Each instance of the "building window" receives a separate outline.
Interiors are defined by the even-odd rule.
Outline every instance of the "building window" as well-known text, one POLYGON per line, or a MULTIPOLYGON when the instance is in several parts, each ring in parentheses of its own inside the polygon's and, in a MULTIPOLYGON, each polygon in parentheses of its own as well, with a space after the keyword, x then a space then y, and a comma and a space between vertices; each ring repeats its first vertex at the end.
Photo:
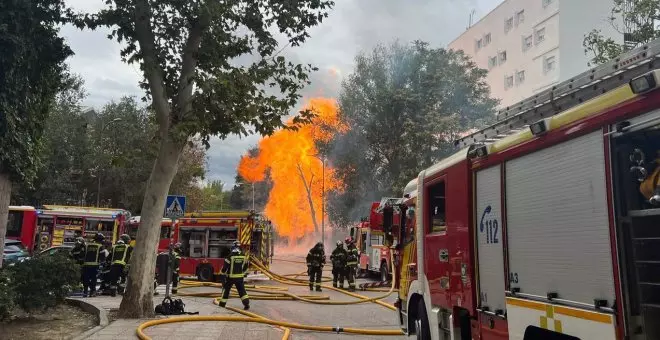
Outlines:
POLYGON ((556 67, 556 60, 555 56, 548 56, 550 57, 545 57, 543 60, 543 67, 544 73, 547 73, 554 70, 556 67))
POLYGON ((538 44, 544 41, 545 39, 545 28, 541 28, 535 31, 535 36, 536 44, 538 44))
POLYGON ((505 76, 504 83, 505 89, 509 89, 509 88, 513 87, 514 83, 514 79, 513 75, 509 75, 511 76, 505 76))
POLYGON ((511 17, 505 20, 504 30, 506 34, 507 33, 513 28, 513 17, 511 17))
POLYGON ((523 38, 523 51, 526 51, 530 49, 533 45, 533 37, 534 36, 530 35, 523 38))
POLYGON ((485 35, 483 39, 483 45, 486 46, 490 44, 491 40, 491 34, 489 33, 485 35))
POLYGON ((551 4, 552 2, 552 0, 542 0, 542 4, 543 8, 545 8, 551 4))
POLYGON ((516 72, 516 81, 518 85, 524 83, 525 79, 525 71, 523 70, 516 72))
POLYGON ((522 11, 517 12, 515 18, 516 26, 520 25, 520 24, 524 23, 525 17, 524 10, 520 10, 522 11))
POLYGON ((491 69, 497 66, 497 56, 493 56, 495 57, 489 57, 488 64, 489 69, 491 69))
POLYGON ((477 51, 481 49, 483 46, 483 39, 478 39, 476 42, 476 49, 477 51))
POLYGON ((499 63, 500 65, 506 62, 507 58, 507 53, 506 51, 502 51, 498 53, 499 59, 499 63))

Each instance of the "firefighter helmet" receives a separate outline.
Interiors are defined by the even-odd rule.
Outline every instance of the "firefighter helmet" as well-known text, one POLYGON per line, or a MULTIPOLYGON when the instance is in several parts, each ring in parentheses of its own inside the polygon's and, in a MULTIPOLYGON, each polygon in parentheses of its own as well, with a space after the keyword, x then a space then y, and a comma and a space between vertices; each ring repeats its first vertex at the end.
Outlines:
POLYGON ((235 241, 232 243, 232 247, 240 247, 240 243, 239 241, 235 241))
POLYGON ((352 243, 353 241, 352 237, 349 236, 345 238, 345 242, 347 245, 352 243))
POLYGON ((239 247, 233 247, 231 250, 231 254, 240 254, 241 250, 239 247))
POLYGON ((336 243, 336 245, 338 248, 343 246, 343 242, 340 240, 339 239, 336 243))
POLYGON ((323 243, 321 242, 317 242, 316 244, 316 248, 320 248, 319 249, 323 248, 323 243))
POLYGON ((77 237, 76 238, 76 243, 81 244, 83 244, 85 242, 83 237, 79 237, 81 236, 77 237))
POLYGON ((180 242, 178 242, 173 245, 173 249, 178 251, 181 250, 181 246, 182 246, 180 242))
POLYGON ((99 243, 103 243, 104 239, 105 241, 105 236, 101 233, 97 233, 94 237, 94 241, 98 242, 99 243))
POLYGON ((126 243, 121 239, 117 241, 118 246, 119 245, 122 245, 126 243))
POLYGON ((127 234, 123 234, 120 236, 120 240, 121 240, 126 244, 130 243, 131 239, 131 237, 127 234))

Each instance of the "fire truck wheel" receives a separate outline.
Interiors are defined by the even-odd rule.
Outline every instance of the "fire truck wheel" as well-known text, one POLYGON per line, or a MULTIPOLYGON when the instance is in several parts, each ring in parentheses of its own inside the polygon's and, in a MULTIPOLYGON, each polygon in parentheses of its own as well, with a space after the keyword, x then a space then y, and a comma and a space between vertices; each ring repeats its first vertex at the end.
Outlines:
POLYGON ((384 262, 381 264, 380 271, 380 280, 384 282, 389 280, 389 273, 388 268, 386 262, 384 262))
POLYGON ((201 264, 197 269, 197 275, 199 280, 202 281, 207 282, 212 281, 213 277, 213 269, 211 265, 205 264, 201 264))
POLYGON ((424 302, 420 301, 418 304, 418 309, 417 318, 415 321, 415 332, 417 340, 431 340, 429 324, 424 302))

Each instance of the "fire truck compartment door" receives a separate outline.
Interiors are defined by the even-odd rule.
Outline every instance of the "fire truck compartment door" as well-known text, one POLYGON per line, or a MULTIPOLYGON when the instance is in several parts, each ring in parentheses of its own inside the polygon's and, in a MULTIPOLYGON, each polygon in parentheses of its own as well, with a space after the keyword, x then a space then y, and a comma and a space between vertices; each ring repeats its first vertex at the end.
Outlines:
POLYGON ((504 263, 501 204, 501 166, 497 165, 476 173, 476 213, 477 249, 479 277, 479 307, 488 307, 489 311, 505 310, 505 274, 504 263))
POLYGON ((595 299, 605 299, 610 306, 615 300, 606 186, 603 136, 600 130, 530 154, 506 163, 506 204, 510 286, 521 288, 521 293, 545 296, 549 293, 557 293, 560 299, 593 305, 595 299))

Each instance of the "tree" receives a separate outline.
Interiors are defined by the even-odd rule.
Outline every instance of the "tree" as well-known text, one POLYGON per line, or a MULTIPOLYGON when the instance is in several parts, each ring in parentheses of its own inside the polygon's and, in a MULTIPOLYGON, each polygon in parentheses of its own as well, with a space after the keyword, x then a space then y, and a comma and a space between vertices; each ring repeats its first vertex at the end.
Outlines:
POLYGON ((607 38, 603 35, 601 30, 593 30, 584 36, 583 45, 585 49, 585 54, 593 56, 588 65, 590 66, 597 65, 608 61, 617 57, 623 52, 647 43, 659 37, 660 33, 656 28, 656 24, 660 18, 660 0, 614 0, 611 16, 608 19, 611 26, 624 37, 624 44, 620 44, 616 42, 611 38, 607 38))
MULTIPOLYGON (((78 27, 107 26, 112 30, 110 36, 123 44, 121 55, 126 62, 139 64, 144 76, 141 84, 155 113, 158 124, 158 154, 148 181, 142 208, 142 223, 137 236, 137 244, 129 274, 128 286, 120 307, 122 317, 143 317, 153 315, 152 293, 156 248, 166 194, 177 170, 177 165, 183 149, 190 137, 199 134, 207 147, 210 136, 217 135, 222 138, 232 134, 246 135, 253 132, 268 134, 283 126, 281 118, 289 113, 300 97, 299 91, 309 82, 308 73, 314 69, 309 65, 296 65, 277 55, 278 42, 272 32, 276 29, 294 46, 303 43, 309 35, 307 29, 320 23, 334 3, 330 0, 304 0, 290 1, 278 0, 186 1, 164 0, 106 0, 107 7, 96 14, 79 16, 78 27), (283 96, 276 96, 271 92, 279 92, 283 96)), ((312 113, 304 112, 295 118, 298 123, 306 121, 312 113)))
POLYGON ((482 126, 493 119, 497 101, 490 98, 489 88, 485 81, 487 71, 479 68, 462 52, 429 47, 427 43, 417 41, 411 44, 394 43, 388 46, 379 45, 370 53, 360 53, 355 60, 355 69, 342 84, 339 100, 341 119, 349 128, 346 133, 338 133, 332 141, 330 160, 343 184, 343 190, 329 195, 329 214, 336 225, 343 226, 368 214, 370 203, 386 195, 400 195, 404 186, 422 170, 455 150, 452 141, 469 129, 482 126))
POLYGON ((62 38, 58 36, 60 24, 66 11, 63 0, 36 0, 30 1, 9 0, 0 2, 0 76, 0 162, 0 253, 4 251, 4 244, 12 182, 22 182, 29 186, 36 175, 39 160, 37 156, 43 131, 43 123, 57 94, 65 85, 66 67, 64 62, 72 53, 62 38))

